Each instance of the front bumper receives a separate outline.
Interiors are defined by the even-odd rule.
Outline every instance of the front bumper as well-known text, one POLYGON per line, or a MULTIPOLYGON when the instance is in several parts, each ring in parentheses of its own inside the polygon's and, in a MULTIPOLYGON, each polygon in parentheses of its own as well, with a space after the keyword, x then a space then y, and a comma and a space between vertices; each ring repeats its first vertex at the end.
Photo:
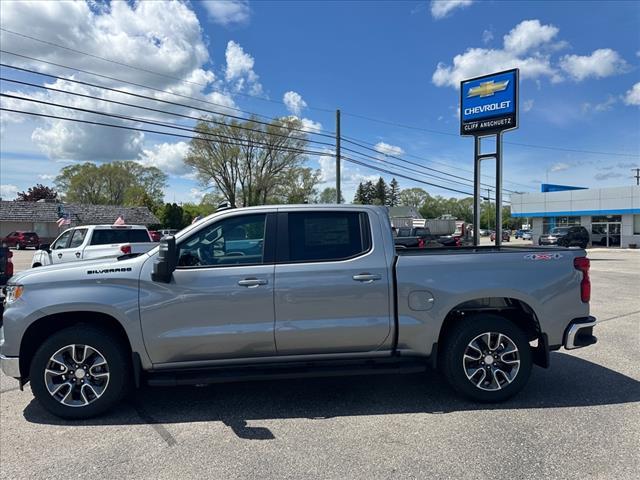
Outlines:
POLYGON ((20 370, 19 365, 19 357, 7 357, 1 354, 0 355, 0 368, 4 374, 10 377, 17 378, 21 378, 20 370))
POLYGON ((593 328, 596 324, 596 318, 592 316, 574 319, 565 330, 563 346, 568 350, 584 347, 595 344, 597 342, 597 338, 593 334, 593 328))

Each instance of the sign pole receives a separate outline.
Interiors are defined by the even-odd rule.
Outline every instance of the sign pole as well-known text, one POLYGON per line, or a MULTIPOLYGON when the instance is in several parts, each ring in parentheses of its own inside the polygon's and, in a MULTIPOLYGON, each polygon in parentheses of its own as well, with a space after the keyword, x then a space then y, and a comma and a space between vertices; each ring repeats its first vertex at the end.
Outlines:
POLYGON ((479 158, 480 152, 480 137, 474 135, 474 192, 473 225, 473 240, 474 246, 479 246, 480 242, 480 220, 481 196, 480 192, 481 184, 481 159, 479 158))
POLYGON ((496 165, 496 189, 495 193, 496 201, 496 228, 495 245, 499 247, 502 243, 502 135, 500 131, 496 135, 495 157, 496 165))

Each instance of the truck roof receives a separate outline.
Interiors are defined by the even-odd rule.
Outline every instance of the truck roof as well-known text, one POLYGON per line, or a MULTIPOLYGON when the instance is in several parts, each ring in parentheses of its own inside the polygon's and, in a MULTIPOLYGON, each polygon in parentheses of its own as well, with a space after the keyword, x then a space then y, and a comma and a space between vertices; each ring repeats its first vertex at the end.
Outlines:
POLYGON ((106 229, 148 229, 143 225, 112 225, 103 224, 99 225, 80 225, 72 228, 76 229, 79 228, 83 228, 106 229))

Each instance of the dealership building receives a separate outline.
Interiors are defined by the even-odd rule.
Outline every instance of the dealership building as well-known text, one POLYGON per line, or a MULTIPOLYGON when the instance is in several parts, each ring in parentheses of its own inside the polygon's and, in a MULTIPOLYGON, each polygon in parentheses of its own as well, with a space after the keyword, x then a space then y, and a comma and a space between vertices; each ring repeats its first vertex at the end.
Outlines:
POLYGON ((532 229, 533 242, 537 243, 540 235, 548 233, 555 227, 582 225, 589 231, 592 245, 617 246, 627 248, 631 245, 637 245, 640 249, 640 186, 615 187, 594 189, 559 185, 543 184, 541 193, 517 193, 511 195, 511 216, 523 219, 523 224, 530 224, 532 229))

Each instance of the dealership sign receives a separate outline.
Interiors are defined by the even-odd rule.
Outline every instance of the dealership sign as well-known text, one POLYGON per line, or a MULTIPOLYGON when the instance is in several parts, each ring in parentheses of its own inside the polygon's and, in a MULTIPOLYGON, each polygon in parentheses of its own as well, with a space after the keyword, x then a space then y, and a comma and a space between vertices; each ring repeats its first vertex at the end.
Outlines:
POLYGON ((517 128, 518 120, 518 91, 519 69, 513 69, 467 80, 461 82, 460 97, 461 110, 460 114, 461 124, 460 135, 489 135, 517 128))

